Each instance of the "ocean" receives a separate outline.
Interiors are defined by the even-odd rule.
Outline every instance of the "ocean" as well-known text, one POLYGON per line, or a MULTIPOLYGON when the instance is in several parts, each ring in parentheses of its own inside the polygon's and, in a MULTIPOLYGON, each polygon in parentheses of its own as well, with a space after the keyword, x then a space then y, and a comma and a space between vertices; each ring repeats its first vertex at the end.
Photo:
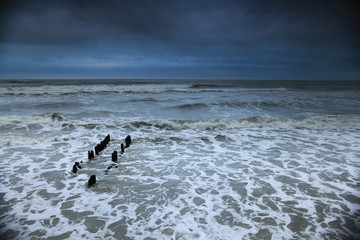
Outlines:
POLYGON ((0 239, 263 239, 360 239, 360 81, 250 81, 216 80, 94 80, 0 80, 0 239), (87 154, 109 134, 111 138, 105 149, 89 160, 87 154), (121 154, 121 145, 130 134, 132 144, 121 154), (96 175, 96 184, 89 188, 88 181, 91 175, 96 175), (81 167, 74 174, 72 170, 75 162, 79 162, 81 167), (118 161, 112 161, 113 151, 118 152, 118 161))

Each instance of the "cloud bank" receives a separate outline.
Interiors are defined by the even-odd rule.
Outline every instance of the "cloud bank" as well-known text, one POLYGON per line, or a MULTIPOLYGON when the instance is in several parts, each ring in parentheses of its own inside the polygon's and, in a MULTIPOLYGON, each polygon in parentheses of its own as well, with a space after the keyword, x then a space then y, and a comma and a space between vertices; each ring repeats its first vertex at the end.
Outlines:
POLYGON ((158 77, 181 78, 295 79, 303 78, 316 79, 359 79, 359 71, 360 35, 355 25, 359 22, 357 1, 187 1, 144 1, 92 1, 76 0, 22 1, 17 0, 2 2, 0 23, 0 77, 21 77, 25 78, 40 77, 58 78, 75 76, 85 78, 94 76, 108 78, 154 78, 158 77))

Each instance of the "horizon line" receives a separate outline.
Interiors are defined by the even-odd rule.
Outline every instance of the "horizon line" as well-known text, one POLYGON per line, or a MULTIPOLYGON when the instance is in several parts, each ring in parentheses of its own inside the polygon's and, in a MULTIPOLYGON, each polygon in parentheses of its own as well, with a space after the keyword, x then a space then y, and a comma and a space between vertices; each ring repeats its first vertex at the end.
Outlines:
POLYGON ((42 77, 38 78, 4 78, 0 77, 0 81, 3 80, 209 80, 230 81, 360 81, 360 79, 286 79, 282 78, 276 79, 272 79, 250 78, 199 78, 175 78, 171 77, 167 78, 168 77, 150 78, 138 78, 134 77, 130 78, 46 78, 42 77))

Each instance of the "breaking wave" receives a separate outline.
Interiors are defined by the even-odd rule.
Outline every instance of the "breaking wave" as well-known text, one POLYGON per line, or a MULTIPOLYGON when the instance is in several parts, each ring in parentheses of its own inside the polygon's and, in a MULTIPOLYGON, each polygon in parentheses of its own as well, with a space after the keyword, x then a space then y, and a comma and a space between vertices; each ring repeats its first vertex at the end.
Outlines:
POLYGON ((125 85, 105 84, 99 84, 95 85, 62 85, 22 86, 11 86, 3 88, 0 88, 0 94, 6 96, 31 96, 35 97, 48 96, 66 96, 81 95, 104 94, 134 94, 138 93, 142 94, 149 93, 151 94, 171 92, 186 93, 215 92, 250 92, 254 91, 259 92, 287 91, 287 89, 283 87, 253 88, 241 87, 235 86, 235 87, 223 85, 209 84, 193 84, 195 85, 187 84, 129 84, 125 85))
POLYGON ((217 129, 226 129, 249 128, 273 128, 286 129, 290 128, 307 129, 341 128, 347 128, 360 129, 360 120, 355 117, 341 118, 335 116, 327 118, 318 118, 296 119, 272 119, 257 116, 242 119, 206 120, 166 120, 144 121, 137 121, 128 123, 128 125, 137 128, 152 127, 161 129, 172 130, 193 129, 193 128, 206 130, 217 129))

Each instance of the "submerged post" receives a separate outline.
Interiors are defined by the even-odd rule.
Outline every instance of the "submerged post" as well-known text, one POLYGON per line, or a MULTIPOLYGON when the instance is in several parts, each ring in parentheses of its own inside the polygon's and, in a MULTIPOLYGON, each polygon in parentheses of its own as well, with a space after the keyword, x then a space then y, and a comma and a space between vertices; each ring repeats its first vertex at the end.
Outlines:
POLYGON ((88 181, 88 187, 90 187, 96 183, 96 175, 91 175, 89 180, 88 181))
POLYGON ((124 145, 125 144, 121 143, 121 153, 124 153, 124 145))
POLYGON ((112 160, 113 162, 117 162, 118 159, 117 152, 118 151, 114 151, 112 154, 112 160))
POLYGON ((81 167, 79 162, 75 162, 75 165, 73 165, 80 169, 83 167, 81 167))
POLYGON ((88 159, 90 160, 94 158, 95 158, 94 153, 94 152, 95 151, 91 150, 89 151, 88 152, 88 159))
POLYGON ((126 148, 130 146, 131 142, 131 138, 129 134, 125 139, 125 142, 126 148))
POLYGON ((74 163, 72 170, 73 173, 77 173, 77 169, 78 170, 76 165, 74 163))

